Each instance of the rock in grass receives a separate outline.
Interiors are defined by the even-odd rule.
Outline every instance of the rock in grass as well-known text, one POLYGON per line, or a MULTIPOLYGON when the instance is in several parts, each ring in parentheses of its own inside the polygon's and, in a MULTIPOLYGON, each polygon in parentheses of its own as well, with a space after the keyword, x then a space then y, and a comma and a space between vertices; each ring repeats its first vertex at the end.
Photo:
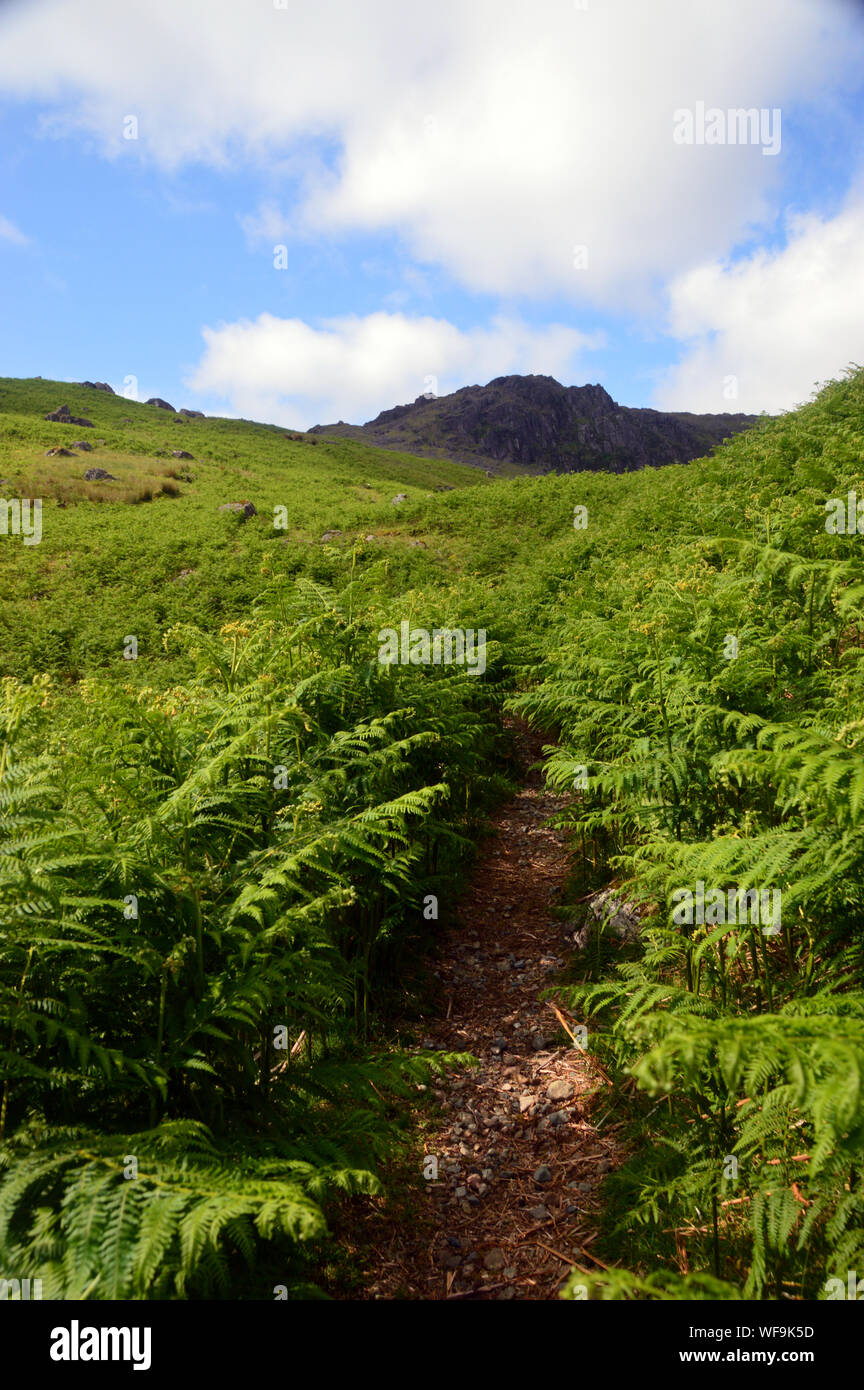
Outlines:
POLYGON ((102 468, 91 468, 85 471, 84 478, 85 481, 113 481, 118 479, 102 468))
POLYGON ((115 393, 109 384, 102 382, 83 381, 81 385, 89 388, 98 390, 109 394, 114 395, 115 393))
POLYGON ((44 418, 49 421, 67 424, 74 424, 84 427, 93 428, 92 422, 82 417, 76 417, 71 414, 68 404, 62 404, 53 412, 45 414, 44 418))
POLYGON ((220 506, 219 510, 224 512, 229 511, 237 513, 242 515, 244 519, 257 515, 257 510, 254 505, 249 501, 227 503, 220 506))
POLYGON ((187 459, 191 460, 193 456, 190 452, 183 450, 172 450, 172 457, 179 459, 187 459))
POLYGON ((161 409, 167 410, 174 414, 176 413, 174 407, 163 399, 154 397, 147 400, 145 404, 155 406, 161 409))
POLYGON ((78 441, 73 441, 70 446, 72 449, 76 449, 87 452, 92 451, 93 447, 89 442, 80 440, 78 441))
POLYGON ((543 1185, 552 1182, 552 1173, 548 1166, 544 1165, 540 1165, 533 1175, 535 1183, 543 1185))

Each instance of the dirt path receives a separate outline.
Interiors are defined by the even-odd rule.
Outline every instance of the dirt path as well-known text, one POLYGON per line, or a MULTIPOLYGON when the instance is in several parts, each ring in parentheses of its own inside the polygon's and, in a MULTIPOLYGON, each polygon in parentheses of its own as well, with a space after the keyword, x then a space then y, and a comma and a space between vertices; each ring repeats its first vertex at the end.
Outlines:
POLYGON ((423 1025, 423 1047, 472 1052, 481 1065, 449 1074, 436 1085, 439 1114, 426 1134, 425 1153, 437 1160, 438 1178, 428 1178, 412 1219, 395 1221, 381 1210, 366 1229, 375 1250, 363 1296, 375 1299, 543 1299, 555 1297, 573 1263, 591 1269, 597 1182, 611 1166, 611 1142, 600 1138, 591 1123, 587 1093, 605 1089, 605 1081, 587 1055, 571 1045, 551 1008, 537 998, 563 967, 572 944, 551 912, 569 871, 568 853, 562 837, 545 824, 567 801, 545 792, 540 773, 526 769, 540 754, 542 739, 523 734, 520 747, 526 770, 522 791, 495 815, 492 834, 484 841, 454 927, 443 934, 437 971, 444 1003, 443 1016, 423 1025))

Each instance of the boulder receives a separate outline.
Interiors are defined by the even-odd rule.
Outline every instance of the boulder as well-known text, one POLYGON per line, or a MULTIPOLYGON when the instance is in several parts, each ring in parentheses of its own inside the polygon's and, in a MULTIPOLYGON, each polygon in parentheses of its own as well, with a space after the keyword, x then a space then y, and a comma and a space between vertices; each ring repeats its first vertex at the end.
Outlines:
POLYGON ((84 481, 112 481, 117 480, 115 476, 106 471, 105 469, 94 467, 86 470, 84 477, 84 481))
POLYGON ((203 412, 184 408, 180 408, 179 415, 189 418, 205 418, 203 412))
POLYGON ((45 457, 74 457, 73 453, 68 449, 58 446, 56 446, 46 451, 45 457))
POLYGON ((114 395, 115 393, 109 384, 105 383, 86 381, 79 383, 84 387, 86 387, 102 391, 114 395))
POLYGON ((253 504, 249 501, 235 502, 220 505, 219 511, 229 511, 242 514, 243 519, 257 515, 257 510, 253 504))
POLYGON ((193 455, 189 452, 184 450, 172 450, 172 457, 179 459, 192 459, 193 455))
POLYGON ((327 543, 337 538, 342 535, 341 530, 331 530, 325 532, 321 537, 321 543, 327 543))
POLYGON ((625 901, 618 896, 613 888, 607 888, 593 895, 587 902, 587 913, 581 927, 576 921, 568 926, 579 926, 572 938, 577 949, 584 949, 594 936, 602 922, 607 922, 613 933, 621 940, 630 942, 639 937, 643 912, 637 905, 625 901))
POLYGON ((164 400, 163 399, 154 397, 155 398, 149 398, 146 402, 147 405, 152 405, 171 412, 172 414, 176 414, 174 407, 164 400))
POLYGON ((73 441, 70 447, 74 449, 78 449, 82 451, 88 452, 92 451, 93 447, 88 441, 73 441))

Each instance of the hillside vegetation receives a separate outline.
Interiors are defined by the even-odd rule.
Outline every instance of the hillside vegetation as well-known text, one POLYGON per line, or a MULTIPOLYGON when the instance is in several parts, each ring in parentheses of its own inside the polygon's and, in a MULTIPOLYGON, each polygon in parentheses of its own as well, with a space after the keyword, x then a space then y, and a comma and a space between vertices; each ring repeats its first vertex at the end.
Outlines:
POLYGON ((589 1026, 589 1045, 615 1083, 609 1122, 633 1125, 632 1157, 605 1184, 608 1218, 600 1254, 611 1271, 587 1283, 591 1297, 823 1297, 827 1280, 864 1264, 860 1168, 864 1123, 862 644, 860 536, 826 531, 826 500, 864 494, 864 373, 855 372, 791 415, 763 422, 698 462, 617 476, 597 473, 487 481, 476 469, 384 451, 352 439, 285 439, 285 432, 241 421, 191 420, 60 382, 0 382, 0 495, 44 497, 42 544, 0 534, 2 705, 0 709, 0 1264, 44 1281, 45 1297, 133 1298, 306 1296, 321 1280, 328 1209, 345 1194, 378 1192, 411 1135, 409 1098, 447 1061, 399 1044, 389 1020, 409 1017, 435 924, 426 905, 454 901, 486 810, 506 788, 505 711, 521 714, 549 736, 547 778, 573 797, 565 819, 576 849, 572 915, 588 890, 609 883, 643 913, 637 942, 602 929, 555 990, 589 1026), (402 623, 487 630, 487 668, 379 663, 379 629, 402 623), (680 921, 681 891, 780 890, 783 914, 768 933, 750 922, 680 921), (83 432, 42 418, 64 400, 93 423, 93 453, 46 460, 44 451, 83 432), (117 476, 87 494, 80 475, 93 464, 117 476), (248 499, 258 511, 247 519, 218 507, 248 499))

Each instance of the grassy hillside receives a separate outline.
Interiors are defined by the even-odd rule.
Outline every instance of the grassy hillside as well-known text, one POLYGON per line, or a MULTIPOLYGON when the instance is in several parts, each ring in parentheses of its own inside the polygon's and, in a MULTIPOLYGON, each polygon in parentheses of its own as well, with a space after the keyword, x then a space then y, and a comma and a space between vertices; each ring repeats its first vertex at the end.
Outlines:
POLYGON ((432 571, 441 557, 442 537, 424 525, 435 487, 483 487, 487 481, 475 471, 448 462, 432 463, 348 442, 319 441, 269 426, 225 419, 175 419, 174 413, 68 383, 1 380, 0 391, 0 497, 43 497, 43 539, 40 545, 24 548, 16 538, 0 537, 0 580, 4 595, 0 628, 0 673, 49 670, 73 679, 94 666, 109 666, 122 657, 123 637, 136 633, 141 653, 155 654, 166 626, 191 615, 213 625, 247 610, 271 570, 328 581, 339 571, 339 560, 320 545, 325 532, 342 531, 330 544, 338 548, 358 544, 366 555, 386 556, 403 575, 432 571), (67 403, 73 415, 93 421, 92 429, 46 421, 42 416, 67 403), (220 505, 249 499, 259 514, 246 523, 220 505), (96 467, 115 475, 115 482, 84 482, 84 471, 96 467), (287 508, 286 527, 274 529, 275 507, 287 508), (60 446, 75 457, 45 457, 48 450, 60 446), (422 559, 410 542, 422 539, 430 554, 422 559), (90 442, 91 452, 70 451, 72 441, 90 442), (172 458, 174 450, 193 454, 191 461, 172 458), (394 506, 391 499, 403 492, 408 501, 394 506))
POLYGON ((0 736, 0 1052, 6 1072, 0 1108, 0 1251, 5 1266, 45 1280, 47 1297, 270 1297, 273 1283, 307 1291, 333 1194, 378 1190, 407 1113, 403 1101, 435 1064, 386 1046, 388 1010, 410 1011, 431 898, 451 902, 504 768, 501 709, 517 710, 553 736, 547 776, 574 796, 566 822, 579 853, 572 914, 588 888, 611 882, 642 911, 640 940, 623 944, 605 927, 562 988, 614 1083, 612 1117, 634 1120, 632 1158, 607 1182, 608 1222, 595 1296, 819 1297, 828 1279, 864 1264, 860 1166, 864 1121, 862 665, 860 536, 827 532, 825 501, 864 493, 864 373, 827 386, 812 404, 736 438, 705 461, 630 474, 484 480, 474 469, 380 452, 349 440, 284 440, 282 431, 232 420, 175 424, 168 413, 52 382, 2 384, 4 494, 48 496, 42 545, 0 536, 4 588, 0 736), (488 670, 378 663, 377 631, 401 621, 488 629, 488 670), (783 921, 769 934, 750 923, 676 920, 679 892, 780 890, 783 921), (44 450, 81 432, 40 418, 62 402, 93 421, 94 453, 55 464, 44 450), (194 453, 176 496, 107 501, 150 486, 175 447, 194 453), (72 476, 95 464, 119 476, 90 499, 72 476), (218 506, 250 498, 260 514, 244 522, 218 506), (125 635, 140 634, 138 661, 122 660, 125 635), (289 531, 273 530, 272 507, 289 507, 289 531))

